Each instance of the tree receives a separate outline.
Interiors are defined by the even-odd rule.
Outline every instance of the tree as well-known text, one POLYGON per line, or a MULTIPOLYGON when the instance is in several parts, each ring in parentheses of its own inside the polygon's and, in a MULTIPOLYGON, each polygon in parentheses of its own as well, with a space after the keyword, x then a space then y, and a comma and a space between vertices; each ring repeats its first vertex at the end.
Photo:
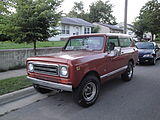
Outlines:
POLYGON ((0 3, 0 15, 4 15, 8 13, 10 13, 10 11, 8 9, 12 6, 13 0, 1 0, 0 3))
POLYGON ((113 10, 112 12, 112 6, 113 8, 112 4, 109 3, 109 1, 103 2, 102 0, 98 0, 97 2, 91 4, 90 6, 90 10, 89 17, 91 22, 99 22, 111 24, 116 24, 116 22, 115 18, 112 14, 113 10))
POLYGON ((1 1, 0 2, 0 41, 3 41, 10 40, 10 38, 9 31, 10 31, 12 27, 10 18, 12 13, 11 12, 10 10, 9 12, 9 8, 13 7, 12 6, 13 1, 11 0, 3 0, 1 1))
POLYGON ((92 28, 92 33, 98 33, 100 29, 100 27, 98 26, 94 26, 96 27, 92 28))
POLYGON ((56 12, 56 11, 58 7, 61 3, 63 1, 59 0, 16 0, 15 5, 16 12, 13 17, 15 31, 14 29, 14 40, 19 43, 25 42, 30 43, 34 43, 34 53, 36 56, 36 41, 44 41, 48 38, 57 34, 57 32, 55 28, 56 27, 61 16, 61 12, 56 12))
POLYGON ((159 32, 160 34, 160 3, 159 5, 158 0, 152 0, 148 2, 141 8, 139 16, 135 23, 137 24, 139 28, 145 32, 151 32, 152 36, 152 41, 153 39, 153 35, 155 34, 156 36, 159 32))
POLYGON ((134 23, 133 21, 134 26, 134 30, 133 30, 138 37, 140 37, 141 40, 143 38, 143 34, 144 34, 147 28, 144 22, 140 20, 137 18, 137 19, 134 23))
POLYGON ((84 20, 89 21, 89 14, 84 11, 84 5, 82 1, 78 2, 74 2, 74 5, 72 9, 67 15, 67 16, 72 17, 74 17, 84 19, 84 20))

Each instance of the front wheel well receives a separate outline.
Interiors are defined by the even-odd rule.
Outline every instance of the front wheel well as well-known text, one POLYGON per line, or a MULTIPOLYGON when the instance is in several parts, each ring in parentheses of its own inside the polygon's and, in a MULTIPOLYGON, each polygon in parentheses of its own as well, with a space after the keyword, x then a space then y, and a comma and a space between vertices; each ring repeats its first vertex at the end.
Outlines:
POLYGON ((96 76, 99 80, 100 82, 100 74, 99 76, 98 72, 94 71, 90 71, 88 72, 84 75, 84 76, 82 80, 87 76, 92 75, 96 76))

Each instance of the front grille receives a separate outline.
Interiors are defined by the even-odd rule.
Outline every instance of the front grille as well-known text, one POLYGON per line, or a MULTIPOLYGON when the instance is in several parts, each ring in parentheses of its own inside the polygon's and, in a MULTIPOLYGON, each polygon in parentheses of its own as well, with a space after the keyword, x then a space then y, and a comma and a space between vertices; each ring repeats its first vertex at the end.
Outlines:
POLYGON ((37 63, 33 63, 34 68, 34 72, 37 73, 45 74, 49 75, 58 76, 59 74, 59 69, 58 65, 52 64, 47 64, 37 63))

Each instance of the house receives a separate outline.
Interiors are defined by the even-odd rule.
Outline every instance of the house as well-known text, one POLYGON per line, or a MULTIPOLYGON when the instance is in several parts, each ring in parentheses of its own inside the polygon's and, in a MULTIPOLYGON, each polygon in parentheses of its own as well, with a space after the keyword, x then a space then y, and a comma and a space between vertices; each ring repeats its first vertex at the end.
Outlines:
MULTIPOLYGON (((127 34, 133 36, 131 37, 136 37, 134 30, 134 26, 130 24, 127 24, 127 34)), ((117 24, 118 27, 122 29, 124 29, 124 22, 121 22, 117 24)))
POLYGON ((93 23, 94 25, 99 27, 100 28, 99 33, 123 33, 123 29, 120 28, 114 25, 107 24, 101 23, 93 23))
POLYGON ((78 18, 62 17, 60 23, 60 24, 57 28, 60 32, 60 34, 55 36, 48 39, 50 41, 56 41, 66 39, 71 36, 76 35, 86 34, 90 34, 91 32, 91 28, 95 26, 93 24, 86 21, 82 19, 78 18))

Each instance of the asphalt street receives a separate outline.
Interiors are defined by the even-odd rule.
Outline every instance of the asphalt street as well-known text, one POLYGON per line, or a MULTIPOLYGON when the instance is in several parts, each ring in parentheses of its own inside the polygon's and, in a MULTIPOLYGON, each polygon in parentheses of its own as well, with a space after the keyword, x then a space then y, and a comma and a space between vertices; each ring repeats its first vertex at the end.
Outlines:
POLYGON ((133 80, 129 82, 124 82, 119 78, 109 81, 102 86, 101 92, 96 104, 88 108, 83 108, 74 103, 72 99, 72 94, 68 92, 64 92, 53 95, 31 104, 14 111, 8 113, 0 117, 0 120, 160 120, 160 59, 155 66, 149 65, 139 65, 135 68, 133 80))

